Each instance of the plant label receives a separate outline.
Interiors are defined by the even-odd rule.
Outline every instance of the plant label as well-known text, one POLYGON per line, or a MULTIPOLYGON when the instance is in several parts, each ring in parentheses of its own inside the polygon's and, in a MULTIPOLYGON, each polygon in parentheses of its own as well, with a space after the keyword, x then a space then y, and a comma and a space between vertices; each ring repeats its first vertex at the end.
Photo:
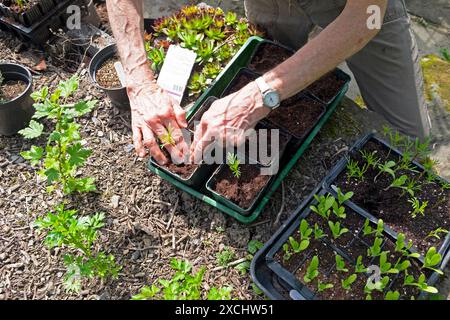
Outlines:
POLYGON ((168 51, 157 82, 160 87, 167 91, 170 95, 174 97, 177 102, 180 103, 182 99, 195 62, 197 57, 196 53, 190 50, 182 48, 179 46, 171 45, 168 51))
POLYGON ((121 83, 122 87, 124 87, 126 86, 125 75, 123 68, 123 67, 120 61, 116 62, 114 64, 115 69, 121 83))

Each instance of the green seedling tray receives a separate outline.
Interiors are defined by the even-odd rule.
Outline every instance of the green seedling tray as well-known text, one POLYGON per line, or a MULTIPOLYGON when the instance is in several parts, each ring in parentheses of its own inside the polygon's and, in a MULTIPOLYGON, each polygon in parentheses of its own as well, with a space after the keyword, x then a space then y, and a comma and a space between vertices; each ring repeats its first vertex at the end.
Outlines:
MULTIPOLYGON (((252 212, 247 215, 243 215, 214 199, 203 190, 197 190, 184 184, 170 176, 158 167, 150 162, 148 164, 148 169, 176 187, 182 190, 228 215, 245 224, 249 224, 255 221, 260 215, 274 193, 295 165, 324 125, 329 119, 336 109, 339 103, 344 96, 348 89, 348 83, 346 83, 334 101, 328 105, 325 113, 319 121, 316 126, 309 134, 297 151, 283 168, 282 167, 259 203, 252 212)), ((242 67, 246 67, 250 61, 259 43, 265 40, 259 37, 251 37, 216 79, 208 90, 199 98, 191 109, 187 113, 188 120, 210 95, 219 97, 242 67)))

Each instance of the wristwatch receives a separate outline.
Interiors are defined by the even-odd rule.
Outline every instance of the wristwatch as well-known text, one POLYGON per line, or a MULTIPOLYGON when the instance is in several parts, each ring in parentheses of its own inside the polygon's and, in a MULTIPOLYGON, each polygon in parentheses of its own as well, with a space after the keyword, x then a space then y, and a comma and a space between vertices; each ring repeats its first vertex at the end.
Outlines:
POLYGON ((278 92, 270 87, 264 79, 263 77, 258 77, 255 81, 263 97, 263 105, 273 110, 279 107, 281 103, 280 96, 278 92))

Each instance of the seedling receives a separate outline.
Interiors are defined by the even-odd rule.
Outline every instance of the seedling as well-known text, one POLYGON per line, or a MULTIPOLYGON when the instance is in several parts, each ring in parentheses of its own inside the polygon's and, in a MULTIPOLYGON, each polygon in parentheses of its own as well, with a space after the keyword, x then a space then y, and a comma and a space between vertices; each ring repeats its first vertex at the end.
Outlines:
POLYGON ((238 179, 239 179, 241 175, 240 166, 240 160, 239 160, 237 155, 232 153, 228 153, 227 158, 227 162, 230 169, 234 176, 238 179))
POLYGON ((368 171, 369 167, 367 163, 360 167, 358 162, 354 160, 349 160, 348 164, 347 165, 347 177, 349 182, 351 178, 355 178, 359 181, 363 181, 364 179, 364 174, 368 171))
POLYGON ((421 203, 419 199, 415 197, 413 197, 408 200, 408 201, 411 205, 413 210, 411 213, 412 218, 416 218, 418 214, 422 215, 423 217, 425 214, 425 210, 428 205, 428 201, 425 201, 421 203))
POLYGON ((219 289, 215 287, 212 288, 208 291, 202 291, 203 278, 206 268, 202 267, 196 274, 192 270, 192 265, 186 261, 178 260, 174 258, 170 263, 171 268, 176 272, 172 279, 159 279, 158 282, 151 285, 143 287, 138 294, 133 296, 131 300, 197 300, 201 299, 214 300, 231 300, 232 287, 223 287, 219 289))
POLYGON ((319 227, 317 223, 315 223, 314 230, 314 239, 317 240, 318 240, 326 236, 323 230, 319 227))
POLYGON ((289 238, 289 241, 292 248, 295 253, 299 253, 307 249, 310 243, 310 237, 313 231, 309 226, 306 220, 304 219, 303 219, 300 224, 299 232, 300 234, 300 242, 298 242, 292 237, 289 238))
POLYGON ((426 276, 422 273, 416 281, 413 275, 409 275, 406 271, 404 281, 404 286, 414 286, 418 288, 422 291, 434 294, 438 293, 438 291, 435 287, 429 286, 426 282, 426 276))
POLYGON ((441 239, 440 233, 447 234, 449 233, 449 231, 440 227, 435 230, 431 231, 426 238, 429 238, 433 237, 439 240, 441 239))
POLYGON ((450 56, 449 49, 447 48, 442 48, 440 51, 441 54, 445 61, 450 62, 450 56))
POLYGON ((385 276, 374 282, 370 282, 370 280, 367 281, 364 291, 367 293, 370 298, 369 300, 371 300, 371 294, 374 290, 382 292, 388 285, 390 281, 390 278, 387 276, 385 276))
POLYGON ((324 283, 322 283, 319 279, 318 281, 318 293, 324 292, 326 290, 331 289, 335 286, 333 284, 329 283, 330 284, 324 283))
POLYGON ((400 296, 400 293, 398 291, 392 292, 394 291, 391 291, 387 292, 385 296, 385 300, 392 301, 394 301, 399 300, 400 296))
POLYGON ((370 167, 376 168, 379 162, 379 160, 376 156, 376 151, 370 152, 364 150, 360 150, 361 155, 362 157, 366 162, 369 168, 370 167))
POLYGON ((341 188, 337 188, 338 201, 339 205, 343 205, 345 202, 349 200, 353 197, 354 193, 352 192, 351 191, 344 194, 342 192, 340 189, 341 188))
POLYGON ((176 144, 176 142, 174 138, 173 137, 173 127, 169 124, 167 128, 166 127, 166 131, 161 137, 160 135, 159 139, 161 142, 161 149, 167 146, 175 146, 176 144))
POLYGON ((383 239, 378 237, 376 237, 373 244, 369 249, 368 247, 368 251, 367 255, 370 257, 376 257, 380 256, 382 252, 381 248, 383 243, 383 239))
POLYGON ((330 220, 329 222, 328 220, 328 224, 333 235, 334 239, 338 239, 340 237, 344 234, 350 231, 348 230, 350 229, 344 228, 346 227, 342 228, 340 222, 334 222, 330 220))
POLYGON ((307 268, 306 273, 304 276, 303 280, 307 283, 309 283, 315 279, 319 274, 318 268, 319 264, 319 260, 318 256, 314 256, 311 261, 310 264, 307 268))
POLYGON ((284 253, 283 260, 286 261, 290 260, 290 259, 292 256, 292 254, 290 250, 289 244, 285 243, 282 248, 283 248, 284 253))
POLYGON ((381 237, 383 236, 384 228, 384 224, 383 220, 379 219, 377 224, 377 228, 375 229, 374 230, 370 224, 370 220, 368 219, 366 219, 363 228, 363 235, 366 236, 370 235, 375 234, 376 237, 381 237))
POLYGON ((318 214, 328 221, 329 218, 331 213, 331 209, 335 200, 335 198, 330 194, 325 195, 327 196, 321 195, 320 197, 316 195, 314 196, 317 202, 317 206, 312 205, 310 208, 312 211, 318 214))
POLYGON ((343 279, 341 281, 342 288, 346 290, 347 291, 351 290, 351 287, 353 283, 357 280, 357 275, 355 274, 353 274, 348 277, 349 278, 343 279))
POLYGON ((398 272, 401 272, 406 270, 411 266, 411 262, 409 260, 405 260, 401 261, 401 258, 399 258, 394 266, 394 269, 398 270, 398 272))
POLYGON ((217 262, 219 266, 223 267, 227 267, 230 262, 232 262, 235 256, 235 255, 234 251, 227 247, 225 247, 222 251, 217 253, 216 256, 217 262))
POLYGON ((157 48, 153 47, 151 47, 149 43, 146 43, 146 48, 148 59, 150 60, 151 64, 151 69, 155 72, 159 72, 161 69, 165 59, 166 54, 165 51, 164 47, 157 48))
POLYGON ((379 176, 384 173, 391 175, 394 180, 395 178, 395 172, 394 167, 395 169, 396 163, 392 160, 378 165, 379 173, 375 176, 374 181, 376 181, 379 176))
POLYGON ((307 249, 310 243, 310 241, 308 240, 302 240, 299 242, 296 241, 295 238, 291 237, 290 236, 289 241, 290 245, 294 252, 295 253, 299 253, 307 249))
POLYGON ((395 274, 399 273, 399 270, 394 268, 392 268, 392 264, 388 262, 387 257, 387 253, 389 253, 385 251, 385 252, 380 253, 379 260, 379 266, 381 274, 395 274))
POLYGON ((346 267, 345 261, 340 255, 336 254, 335 256, 336 266, 336 270, 339 271, 343 272, 347 272, 349 271, 346 267))
POLYGON ((334 202, 332 208, 333 206, 333 212, 337 217, 341 219, 345 219, 346 218, 345 207, 338 204, 338 202, 334 202))
POLYGON ((421 254, 415 253, 411 253, 410 250, 413 245, 413 243, 410 239, 407 244, 406 242, 406 238, 404 234, 400 232, 397 236, 395 251, 397 252, 401 252, 404 256, 414 258, 419 258, 421 254))
POLYGON ((431 247, 427 252, 424 261, 422 268, 426 268, 438 273, 442 275, 443 273, 442 271, 436 268, 440 263, 442 259, 442 258, 441 254, 437 253, 437 251, 435 247, 431 247))
POLYGON ((420 190, 420 186, 416 184, 413 180, 409 180, 408 176, 404 175, 403 175, 399 177, 395 179, 394 179, 390 186, 389 186, 383 191, 387 191, 392 188, 398 188, 403 190, 401 196, 405 196, 405 193, 409 193, 411 197, 414 197, 415 193, 415 191, 420 190))
POLYGON ((359 255, 356 261, 355 269, 355 273, 365 273, 367 272, 367 268, 364 266, 362 262, 363 256, 359 255))

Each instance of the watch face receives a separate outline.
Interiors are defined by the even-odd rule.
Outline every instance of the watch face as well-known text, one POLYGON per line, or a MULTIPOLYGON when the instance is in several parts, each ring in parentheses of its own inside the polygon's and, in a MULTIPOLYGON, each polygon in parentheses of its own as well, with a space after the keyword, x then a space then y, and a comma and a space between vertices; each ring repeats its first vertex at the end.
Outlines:
POLYGON ((278 93, 274 91, 271 91, 266 94, 264 98, 264 103, 267 107, 272 108, 273 108, 277 107, 280 103, 280 98, 278 93))

